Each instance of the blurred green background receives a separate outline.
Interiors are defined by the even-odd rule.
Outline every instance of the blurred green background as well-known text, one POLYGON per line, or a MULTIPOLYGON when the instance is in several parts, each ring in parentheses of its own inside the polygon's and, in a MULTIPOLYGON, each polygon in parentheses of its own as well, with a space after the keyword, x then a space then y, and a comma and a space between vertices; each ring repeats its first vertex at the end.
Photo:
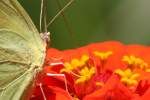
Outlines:
MULTIPOLYGON (((67 8, 62 15, 57 18, 54 23, 50 25, 51 26, 47 29, 51 32, 51 46, 59 49, 63 49, 74 48, 95 42, 100 42, 110 40, 116 40, 126 44, 140 44, 149 45, 150 43, 150 10, 150 0, 75 0, 72 5, 67 8)), ((19 1, 27 11, 31 17, 38 29, 39 29, 39 24, 40 4, 40 0, 19 0, 19 1)), ((47 0, 47 16, 49 22, 57 13, 69 0, 47 0)))

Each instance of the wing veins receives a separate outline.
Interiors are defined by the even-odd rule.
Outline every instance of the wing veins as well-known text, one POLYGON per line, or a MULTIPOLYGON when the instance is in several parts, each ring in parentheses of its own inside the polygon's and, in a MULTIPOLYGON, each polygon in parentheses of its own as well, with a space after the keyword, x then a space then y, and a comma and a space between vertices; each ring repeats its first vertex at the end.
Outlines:
POLYGON ((3 1, 1 1, 5 6, 10 8, 11 9, 17 14, 16 10, 12 7, 8 5, 8 4, 3 1))
POLYGON ((0 64, 5 63, 9 63, 7 62, 14 63, 24 65, 30 65, 32 64, 28 64, 23 62, 19 62, 14 60, 15 61, 11 60, 2 60, 4 61, 0 61, 0 64))
POLYGON ((29 24, 25 17, 22 13, 16 6, 16 4, 14 4, 14 2, 10 0, 11 3, 15 8, 20 15, 24 20, 27 25, 30 26, 30 27, 27 27, 32 30, 33 30, 31 27, 31 25, 29 24))
POLYGON ((0 37, 1 41, 0 42, 0 50, 3 50, 0 52, 2 55, 2 57, 0 57, 1 77, 2 85, 1 83, 0 90, 0 96, 1 100, 3 98, 8 100, 10 99, 17 100, 14 98, 20 98, 22 94, 26 91, 27 87, 34 79, 34 75, 36 75, 36 70, 40 70, 41 67, 44 62, 45 52, 45 47, 43 46, 43 42, 38 33, 38 31, 34 25, 32 21, 28 15, 22 7, 17 0, 0 0, 0 21, 2 21, 0 29, 1 36, 0 37), (11 79, 9 81, 3 76, 7 76, 9 78, 10 75, 12 75, 11 79), (16 70, 17 74, 16 72, 13 76, 10 72, 16 70), (21 86, 17 87, 19 84, 21 84, 21 86), (5 71, 9 71, 7 72, 5 74, 5 71), (7 56, 9 57, 7 60, 7 56))
POLYGON ((1 88, 0 87, 0 91, 2 91, 1 95, 0 96, 2 97, 6 89, 10 87, 11 86, 15 85, 15 81, 16 82, 21 78, 27 74, 30 70, 29 68, 28 70, 23 73, 23 74, 12 81, 6 86, 1 88))
POLYGON ((2 28, 4 29, 0 29, 0 32, 4 31, 8 32, 12 32, 19 36, 21 38, 25 40, 25 41, 29 41, 26 39, 21 35, 17 32, 13 31, 10 29, 4 28, 6 29, 2 28))

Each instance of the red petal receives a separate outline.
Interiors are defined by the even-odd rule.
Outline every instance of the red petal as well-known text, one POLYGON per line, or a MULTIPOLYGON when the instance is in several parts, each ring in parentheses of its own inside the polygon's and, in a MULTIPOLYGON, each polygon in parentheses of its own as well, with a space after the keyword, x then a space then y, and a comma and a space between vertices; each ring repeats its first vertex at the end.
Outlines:
POLYGON ((64 60, 69 62, 73 59, 75 58, 80 59, 82 55, 89 55, 89 54, 88 50, 84 47, 79 47, 81 48, 75 49, 73 51, 73 49, 62 51, 64 55, 64 60))
POLYGON ((129 45, 127 46, 126 47, 126 52, 129 54, 137 56, 145 54, 148 49, 147 47, 140 45, 129 45))
POLYGON ((48 50, 47 48, 47 55, 46 53, 47 58, 59 58, 63 57, 63 56, 62 52, 58 50, 53 48, 49 48, 48 50))
POLYGON ((120 42, 112 41, 106 41, 108 42, 98 43, 94 43, 87 46, 87 47, 90 52, 97 51, 97 50, 100 51, 114 51, 112 52, 116 53, 124 49, 124 47, 120 42))
POLYGON ((126 46, 126 54, 130 55, 134 55, 134 56, 142 58, 146 63, 150 64, 150 59, 149 61, 150 57, 150 52, 149 54, 150 50, 149 48, 148 50, 148 47, 140 45, 128 45, 130 46, 126 46))
POLYGON ((87 95, 84 99, 85 100, 95 100, 93 99, 102 100, 131 100, 132 95, 130 91, 121 83, 119 81, 116 76, 113 75, 107 82, 104 87, 98 90, 91 94, 87 95))
POLYGON ((141 98, 141 100, 150 100, 150 87, 146 92, 141 98))
MULTIPOLYGON (((48 86, 50 87, 44 86, 42 86, 42 88, 44 92, 44 94, 46 98, 46 100, 63 100, 61 99, 66 100, 72 100, 71 96, 68 94, 69 93, 64 90, 60 88, 56 87, 52 86, 54 87, 48 86)), ((38 94, 34 94, 31 98, 30 100, 44 100, 44 96, 43 96, 41 91, 39 87, 37 87, 36 91, 37 91, 41 94, 36 95, 38 94)))

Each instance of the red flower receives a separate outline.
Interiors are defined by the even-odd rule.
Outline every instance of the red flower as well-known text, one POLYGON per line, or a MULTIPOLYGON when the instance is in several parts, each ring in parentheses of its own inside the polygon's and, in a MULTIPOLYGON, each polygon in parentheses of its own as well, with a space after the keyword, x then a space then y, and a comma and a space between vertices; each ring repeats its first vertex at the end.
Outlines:
POLYGON ((73 100, 71 99, 78 100, 95 100, 93 99, 102 100, 149 100, 150 90, 150 62, 150 51, 149 47, 137 45, 130 45, 126 46, 118 42, 109 41, 111 42, 97 43, 91 44, 87 46, 76 49, 72 49, 63 51, 61 51, 54 49, 48 49, 45 66, 42 77, 37 83, 38 84, 34 91, 33 95, 31 100, 41 100, 45 98, 48 100, 73 100))

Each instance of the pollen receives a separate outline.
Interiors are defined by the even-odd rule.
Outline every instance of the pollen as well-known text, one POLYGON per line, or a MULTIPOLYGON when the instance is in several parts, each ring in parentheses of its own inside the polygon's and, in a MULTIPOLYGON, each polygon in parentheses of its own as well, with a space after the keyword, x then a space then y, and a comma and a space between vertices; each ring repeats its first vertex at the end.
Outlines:
POLYGON ((71 64, 72 67, 75 68, 79 67, 81 64, 81 62, 77 59, 72 59, 71 64))
POLYGON ((83 83, 91 79, 92 77, 95 73, 95 68, 94 67, 88 68, 89 67, 85 67, 78 73, 80 74, 80 78, 78 78, 75 82, 76 84, 83 83))
POLYGON ((123 56, 123 57, 122 61, 126 62, 129 66, 134 67, 134 68, 137 67, 141 69, 146 69, 148 65, 147 63, 142 60, 143 59, 130 55, 132 56, 123 56))
POLYGON ((89 56, 85 55, 84 55, 80 58, 82 59, 75 59, 77 58, 72 59, 70 63, 69 62, 65 62, 64 64, 64 68, 60 71, 61 73, 66 72, 70 72, 78 68, 80 68, 86 65, 86 63, 89 59, 89 56))
POLYGON ((64 62, 64 68, 60 70, 60 73, 67 72, 69 72, 73 70, 74 69, 70 63, 66 62, 65 64, 64 62))
POLYGON ((144 71, 149 72, 150 72, 150 68, 148 68, 144 71))
POLYGON ((64 64, 64 68, 60 70, 61 73, 66 72, 71 74, 75 76, 76 79, 75 82, 77 84, 86 82, 91 79, 96 72, 95 66, 93 65, 89 65, 88 62, 90 58, 88 55, 83 55, 80 59, 76 59, 76 58, 73 59, 69 62, 65 62, 64 64))
POLYGON ((74 95, 73 100, 81 100, 76 96, 75 97, 74 95))
POLYGON ((114 53, 110 51, 104 52, 94 51, 96 52, 93 52, 95 56, 99 57, 101 60, 106 60, 109 56, 113 54, 114 53))
POLYGON ((96 82, 96 86, 100 86, 100 87, 104 86, 104 83, 102 82, 96 82))
POLYGON ((139 84, 138 83, 138 77, 141 75, 139 73, 135 73, 130 70, 132 69, 120 70, 122 69, 118 69, 114 71, 116 72, 115 73, 119 75, 120 77, 121 83, 122 81, 125 85, 132 86, 139 84))
POLYGON ((81 61, 85 62, 89 60, 89 56, 85 55, 84 54, 81 58, 81 61))

